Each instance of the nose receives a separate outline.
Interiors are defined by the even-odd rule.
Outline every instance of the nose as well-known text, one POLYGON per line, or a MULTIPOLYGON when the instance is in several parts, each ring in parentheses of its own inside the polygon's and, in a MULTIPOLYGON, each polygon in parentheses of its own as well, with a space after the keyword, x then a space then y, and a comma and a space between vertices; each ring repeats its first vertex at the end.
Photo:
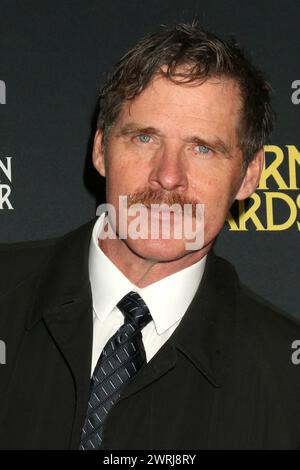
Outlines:
POLYGON ((149 176, 149 184, 154 189, 163 189, 169 191, 178 190, 176 191, 182 192, 186 191, 188 184, 188 180, 186 172, 185 163, 182 158, 180 150, 165 146, 158 156, 157 154, 153 161, 153 167, 149 176))

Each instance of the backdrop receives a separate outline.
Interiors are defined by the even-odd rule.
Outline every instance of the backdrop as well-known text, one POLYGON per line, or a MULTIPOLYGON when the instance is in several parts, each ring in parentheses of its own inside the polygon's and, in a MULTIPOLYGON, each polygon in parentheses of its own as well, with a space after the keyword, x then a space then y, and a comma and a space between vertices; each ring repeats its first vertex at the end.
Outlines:
POLYGON ((300 219, 299 169, 300 159, 299 115, 300 111, 300 40, 300 0, 268 1, 162 0, 0 0, 0 243, 41 239, 61 235, 86 222, 95 215, 97 206, 103 201, 103 182, 91 166, 91 151, 98 94, 106 73, 127 49, 146 33, 157 29, 160 24, 169 25, 198 18, 203 26, 218 33, 235 36, 241 45, 249 51, 255 63, 265 71, 274 91, 274 103, 277 114, 277 126, 270 143, 266 148, 266 164, 259 188, 247 204, 242 203, 233 209, 216 244, 216 251, 234 263, 242 280, 257 292, 291 314, 300 316, 299 300, 300 256, 299 241, 300 219))

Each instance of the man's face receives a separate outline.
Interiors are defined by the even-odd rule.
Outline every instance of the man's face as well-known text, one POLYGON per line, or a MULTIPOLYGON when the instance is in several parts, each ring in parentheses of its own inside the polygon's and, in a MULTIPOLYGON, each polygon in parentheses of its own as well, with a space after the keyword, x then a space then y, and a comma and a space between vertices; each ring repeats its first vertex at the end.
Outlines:
MULTIPOLYGON (((235 198, 243 199, 249 196, 255 189, 260 175, 262 163, 262 152, 257 156, 249 167, 245 176, 241 177, 242 153, 238 146, 237 131, 240 116, 241 100, 237 83, 228 78, 212 78, 200 85, 178 85, 159 75, 155 77, 146 89, 130 102, 126 102, 110 132, 105 151, 101 150, 102 135, 101 131, 97 131, 95 138, 93 157, 95 167, 106 178, 107 190, 107 203, 113 204, 116 209, 118 231, 118 217, 119 195, 136 195, 135 202, 152 203, 176 202, 204 204, 204 246, 209 246, 222 228, 229 209, 235 198)), ((149 235, 148 239, 129 239, 123 240, 132 251, 143 258, 161 261, 171 261, 186 255, 186 239, 179 240, 175 238, 152 240, 149 235)))

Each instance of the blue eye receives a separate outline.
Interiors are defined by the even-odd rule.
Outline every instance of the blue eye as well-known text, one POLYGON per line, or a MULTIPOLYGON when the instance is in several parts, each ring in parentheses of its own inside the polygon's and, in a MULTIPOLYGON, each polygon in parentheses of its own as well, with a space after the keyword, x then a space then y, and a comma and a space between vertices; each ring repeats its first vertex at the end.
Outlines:
POLYGON ((198 153, 202 153, 206 154, 209 153, 210 149, 207 147, 203 145, 198 145, 195 147, 199 149, 198 153))
POLYGON ((137 136, 138 140, 142 143, 149 143, 150 139, 150 136, 146 134, 141 134, 137 136))

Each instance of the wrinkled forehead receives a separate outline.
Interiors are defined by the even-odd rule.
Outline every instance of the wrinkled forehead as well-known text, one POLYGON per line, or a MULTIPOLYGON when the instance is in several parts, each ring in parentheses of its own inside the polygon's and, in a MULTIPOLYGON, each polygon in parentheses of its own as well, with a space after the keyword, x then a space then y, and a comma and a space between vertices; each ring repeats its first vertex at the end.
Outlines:
POLYGON ((141 121, 145 125, 153 125, 153 121, 160 122, 169 122, 178 126, 184 126, 185 122, 189 126, 201 121, 203 125, 206 121, 228 127, 231 124, 236 127, 240 117, 241 99, 239 87, 236 81, 227 77, 211 77, 200 83, 175 83, 161 74, 157 74, 150 82, 144 90, 132 99, 124 102, 118 117, 118 121, 123 123, 127 120, 141 121))

